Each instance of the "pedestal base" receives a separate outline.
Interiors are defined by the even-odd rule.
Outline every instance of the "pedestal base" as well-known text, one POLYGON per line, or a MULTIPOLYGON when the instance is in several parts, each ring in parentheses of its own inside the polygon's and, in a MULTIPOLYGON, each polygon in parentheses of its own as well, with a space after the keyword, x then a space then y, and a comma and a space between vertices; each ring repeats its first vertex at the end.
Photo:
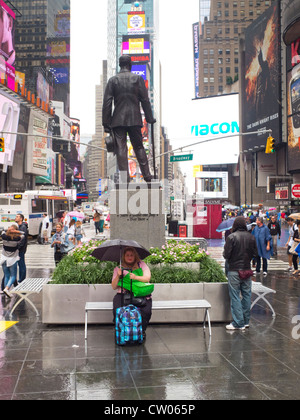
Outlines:
POLYGON ((110 215, 111 219, 110 224, 110 235, 111 239, 135 240, 146 248, 157 247, 162 247, 165 243, 165 219, 163 197, 163 193, 158 183, 153 183, 150 188, 145 184, 138 184, 130 185, 128 189, 126 186, 119 186, 119 188, 111 192, 110 208, 111 212, 110 215))

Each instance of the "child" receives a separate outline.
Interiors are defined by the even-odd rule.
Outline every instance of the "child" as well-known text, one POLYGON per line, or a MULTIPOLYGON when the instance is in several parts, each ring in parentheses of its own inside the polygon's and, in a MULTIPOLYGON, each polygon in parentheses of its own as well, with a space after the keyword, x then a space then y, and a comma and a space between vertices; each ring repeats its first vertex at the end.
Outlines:
POLYGON ((77 245, 80 245, 83 237, 84 233, 82 226, 82 222, 78 220, 76 223, 75 228, 75 238, 77 245))

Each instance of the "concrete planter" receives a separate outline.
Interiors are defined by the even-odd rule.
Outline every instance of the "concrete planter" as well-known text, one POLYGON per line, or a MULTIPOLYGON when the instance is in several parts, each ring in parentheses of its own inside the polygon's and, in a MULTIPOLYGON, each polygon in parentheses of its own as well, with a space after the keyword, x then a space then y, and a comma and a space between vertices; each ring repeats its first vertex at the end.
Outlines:
MULTIPOLYGON (((84 309, 86 302, 100 301, 112 301, 115 294, 110 285, 55 285, 50 283, 44 286, 43 291, 43 311, 42 322, 45 324, 83 324, 85 313, 84 309)), ((231 320, 230 303, 227 283, 198 283, 194 284, 156 284, 153 296, 153 300, 163 300, 206 299, 212 304, 211 317, 212 322, 227 322, 231 320)), ((202 310, 170 310, 166 311, 154 311, 151 322, 154 323, 185 323, 194 322, 203 318, 202 310)), ((89 323, 96 324, 108 324, 112 322, 112 311, 89 313, 89 323)))

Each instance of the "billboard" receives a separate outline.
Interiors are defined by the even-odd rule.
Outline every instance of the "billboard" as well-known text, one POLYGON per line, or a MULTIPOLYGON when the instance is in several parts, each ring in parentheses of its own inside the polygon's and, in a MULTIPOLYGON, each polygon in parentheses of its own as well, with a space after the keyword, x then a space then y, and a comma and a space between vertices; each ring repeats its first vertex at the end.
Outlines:
POLYGON ((48 174, 47 169, 48 143, 47 137, 48 133, 48 119, 32 109, 29 122, 29 133, 34 135, 28 139, 27 146, 26 172, 31 174, 36 175, 47 177, 48 174))
POLYGON ((200 195, 202 198, 207 199, 224 198, 228 198, 228 172, 199 172, 196 176, 196 193, 200 195))
POLYGON ((131 12, 128 12, 128 34, 141 34, 145 33, 146 23, 145 12, 141 11, 135 11, 131 12))
POLYGON ((7 87, 12 90, 15 90, 15 62, 16 58, 15 47, 15 14, 7 5, 3 0, 0 0, 0 32, 1 36, 0 43, 0 71, 2 79, 6 79, 7 87))
POLYGON ((150 36, 148 35, 144 35, 142 36, 123 36, 122 49, 122 54, 127 55, 146 54, 150 54, 150 36))
MULTIPOLYGON (((17 100, 13 100, 4 94, 0 94, 0 130, 7 131, 7 132, 16 133, 18 129, 20 110, 20 102, 17 100)), ((14 162, 14 152, 15 154, 17 136, 12 134, 4 134, 5 144, 5 152, 0 154, 0 164, 4 165, 4 172, 8 171, 7 170, 7 166, 13 166, 14 162)))
POLYGON ((194 56, 194 67, 195 87, 195 98, 199 98, 200 97, 199 86, 199 56, 199 50, 200 44, 199 46, 200 40, 200 24, 196 22, 193 26, 193 36, 194 56))
MULTIPOLYGON (((281 37, 280 24, 280 6, 278 0, 270 8, 250 25, 245 31, 245 87, 243 95, 243 120, 244 124, 243 131, 248 133, 268 129, 272 129, 276 143, 281 142, 281 66, 280 41, 281 37)), ((259 147, 265 142, 260 135, 251 135, 245 138, 244 148, 250 148, 259 147)))
POLYGON ((288 121, 288 171, 294 171, 299 170, 300 148, 300 38, 287 47, 287 67, 288 71, 287 76, 287 99, 288 121))

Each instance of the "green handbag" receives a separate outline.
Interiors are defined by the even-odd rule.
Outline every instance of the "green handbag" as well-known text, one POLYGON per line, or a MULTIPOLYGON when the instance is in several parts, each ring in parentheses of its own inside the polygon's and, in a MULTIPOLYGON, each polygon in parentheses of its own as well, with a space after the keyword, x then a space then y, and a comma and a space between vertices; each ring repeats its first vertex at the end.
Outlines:
MULTIPOLYGON (((124 278, 119 281, 118 286, 123 288, 129 291, 132 291, 134 297, 143 297, 148 296, 152 294, 154 290, 154 285, 149 283, 144 283, 137 280, 131 280, 130 277, 130 273, 129 272, 124 278)), ((139 269, 133 271, 132 273, 138 276, 143 276, 143 271, 140 267, 139 269)))

